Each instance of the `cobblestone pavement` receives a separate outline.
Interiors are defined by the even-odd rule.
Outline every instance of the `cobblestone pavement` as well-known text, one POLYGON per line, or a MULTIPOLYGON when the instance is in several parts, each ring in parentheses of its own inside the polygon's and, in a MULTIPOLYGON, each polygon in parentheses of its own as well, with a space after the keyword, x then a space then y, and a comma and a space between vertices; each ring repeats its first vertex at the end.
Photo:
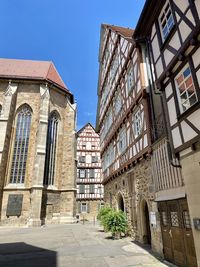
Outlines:
POLYGON ((54 225, 38 228, 12 228, 0 227, 0 267, 76 267, 139 267, 143 266, 150 267, 170 266, 161 262, 152 255, 146 250, 133 243, 129 237, 118 240, 112 240, 109 234, 102 232, 98 226, 76 224, 74 225, 54 225))

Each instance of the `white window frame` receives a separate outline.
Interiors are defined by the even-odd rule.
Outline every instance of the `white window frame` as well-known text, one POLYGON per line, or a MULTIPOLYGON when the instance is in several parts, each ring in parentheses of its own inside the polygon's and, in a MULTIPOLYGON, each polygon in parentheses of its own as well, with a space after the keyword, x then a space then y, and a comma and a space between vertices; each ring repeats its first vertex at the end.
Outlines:
POLYGON ((139 110, 137 110, 133 116, 133 127, 135 138, 136 138, 141 135, 143 127, 143 123, 142 112, 140 108, 139 110))
POLYGON ((159 18, 159 24, 162 38, 163 42, 166 40, 172 29, 175 24, 174 18, 171 6, 169 2, 170 1, 166 1, 166 3, 162 9, 159 18), (169 12, 171 12, 171 15, 168 17, 169 12), (164 30, 166 30, 166 33, 164 33, 164 30), (164 27, 163 25, 164 23, 164 27))
POLYGON ((198 102, 198 98, 192 75, 190 66, 188 65, 190 64, 186 64, 176 76, 175 79, 175 83, 178 100, 180 111, 182 113, 183 113, 197 102, 198 102), (194 93, 191 95, 190 96, 188 92, 191 87, 192 85, 194 88, 194 93), (190 104, 190 99, 195 96, 196 100, 194 103, 190 104), (183 75, 183 79, 179 85, 178 83, 178 79, 180 79, 181 75, 183 75), (191 77, 192 83, 188 85, 186 83, 191 77), (182 86, 186 89, 182 92, 179 91, 181 90, 179 89, 184 90, 180 88, 182 86), (186 97, 184 101, 180 98, 184 95, 186 97), (186 73, 185 73, 189 68, 189 75, 186 76, 186 73))
POLYGON ((87 213, 87 203, 85 202, 81 202, 81 213, 87 213), (84 207, 84 208, 83 209, 83 207, 84 207))
POLYGON ((84 179, 82 178, 86 178, 86 169, 79 169, 79 178, 84 179))

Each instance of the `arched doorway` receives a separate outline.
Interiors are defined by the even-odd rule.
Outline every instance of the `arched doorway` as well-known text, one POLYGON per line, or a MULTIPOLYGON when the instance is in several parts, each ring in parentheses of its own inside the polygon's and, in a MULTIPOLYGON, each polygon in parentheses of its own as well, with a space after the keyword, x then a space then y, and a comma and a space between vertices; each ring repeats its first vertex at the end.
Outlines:
POLYGON ((123 211, 123 213, 125 209, 124 208, 124 201, 122 196, 121 193, 119 193, 118 198, 118 209, 123 211))
POLYGON ((151 232, 150 227, 149 212, 148 205, 146 201, 144 200, 143 199, 141 208, 142 214, 142 221, 143 237, 143 241, 146 245, 147 244, 151 245, 151 232))

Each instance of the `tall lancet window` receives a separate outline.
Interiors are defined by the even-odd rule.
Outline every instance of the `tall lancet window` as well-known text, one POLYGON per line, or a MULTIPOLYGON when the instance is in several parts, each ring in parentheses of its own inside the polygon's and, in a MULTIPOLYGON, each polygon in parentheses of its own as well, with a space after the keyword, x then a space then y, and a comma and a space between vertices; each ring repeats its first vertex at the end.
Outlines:
POLYGON ((44 185, 53 185, 54 183, 55 168, 56 154, 57 137, 58 125, 58 114, 55 112, 53 112, 49 118, 47 135, 46 154, 45 164, 44 181, 44 185))
POLYGON ((31 120, 31 116, 32 116, 30 107, 26 105, 24 105, 19 111, 17 115, 16 129, 15 136, 13 152, 11 170, 10 179, 10 183, 24 183, 26 168, 27 157, 29 141, 30 132, 31 120))

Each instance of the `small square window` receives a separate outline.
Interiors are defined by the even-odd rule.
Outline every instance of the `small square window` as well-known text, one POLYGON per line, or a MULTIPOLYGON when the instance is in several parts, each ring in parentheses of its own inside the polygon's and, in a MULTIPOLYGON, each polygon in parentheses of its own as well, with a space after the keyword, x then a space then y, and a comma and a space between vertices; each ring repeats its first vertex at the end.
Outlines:
POLYGON ((98 157, 94 156, 92 156, 92 163, 97 163, 98 161, 98 157))
POLYGON ((85 192, 85 185, 81 184, 79 186, 79 194, 84 194, 85 192))
POLYGON ((95 169, 91 169, 90 168, 89 173, 90 178, 94 178, 95 176, 95 169))
POLYGON ((167 38, 172 29, 175 24, 171 7, 168 1, 167 2, 163 8, 160 15, 159 19, 159 23, 162 37, 163 41, 164 42, 167 38))
POLYGON ((85 178, 86 176, 86 170, 84 169, 80 169, 79 172, 79 178, 85 178))
POLYGON ((89 187, 89 192, 90 194, 94 194, 95 192, 95 188, 94 184, 90 184, 89 187))
POLYGON ((85 163, 85 156, 80 156, 79 159, 80 164, 81 163, 85 163))
POLYGON ((81 211, 82 213, 87 212, 87 204, 85 203, 81 203, 81 211))

